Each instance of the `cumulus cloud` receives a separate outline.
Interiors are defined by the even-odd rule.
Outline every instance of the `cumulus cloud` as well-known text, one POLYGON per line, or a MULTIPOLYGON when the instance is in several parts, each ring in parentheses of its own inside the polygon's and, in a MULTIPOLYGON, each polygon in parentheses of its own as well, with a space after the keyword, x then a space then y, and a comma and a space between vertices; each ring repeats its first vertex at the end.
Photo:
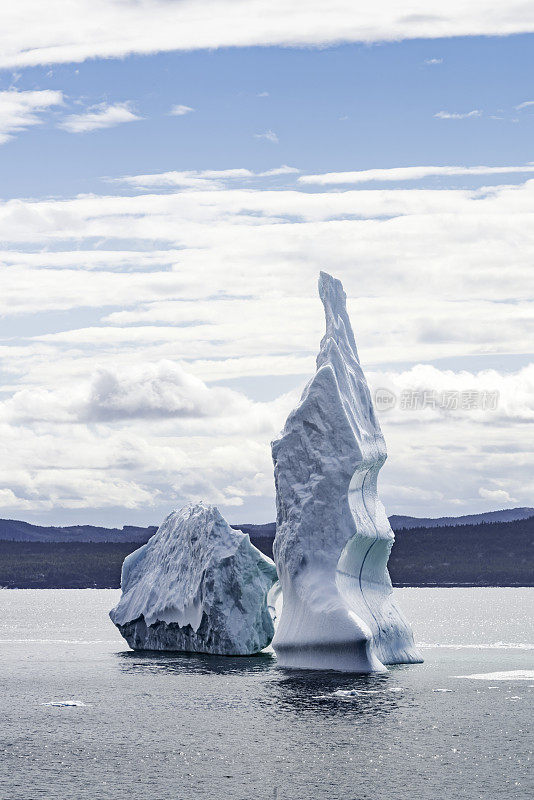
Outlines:
POLYGON ((22 389, 0 405, 0 433, 7 449, 0 468, 0 508, 39 511, 68 509, 120 507, 133 510, 143 507, 168 508, 191 499, 206 498, 229 507, 240 506, 249 495, 269 495, 272 483, 269 444, 297 397, 287 394, 271 402, 255 403, 241 393, 224 386, 208 386, 175 363, 163 362, 109 370, 98 368, 90 378, 73 386, 66 382, 52 389, 22 389))
POLYGON ((26 91, 9 90, 0 92, 0 144, 6 143, 18 133, 43 122, 42 113, 54 106, 63 104, 63 95, 61 91, 46 90, 26 91))
POLYGON ((109 104, 104 103, 94 106, 86 112, 80 114, 68 115, 59 123, 59 127, 70 133, 83 133, 101 129, 109 128, 123 123, 141 120, 142 118, 133 112, 129 102, 109 104))
POLYGON ((361 356, 373 389, 389 388, 398 399, 394 408, 379 411, 391 455, 381 476, 381 492, 390 512, 433 515, 490 509, 505 502, 479 493, 479 488, 505 492, 519 504, 528 505, 531 488, 524 476, 534 465, 526 443, 534 412, 533 368, 510 371, 508 361, 530 351, 532 316, 529 279, 534 255, 532 216, 534 181, 464 190, 411 188, 325 190, 302 187, 288 167, 260 174, 244 169, 190 172, 184 178, 221 183, 216 192, 210 185, 182 186, 183 173, 127 177, 126 187, 145 182, 149 193, 80 196, 69 199, 15 200, 0 203, 0 237, 13 248, 0 252, 1 313, 27 315, 18 337, 0 345, 0 362, 5 378, 0 428, 7 455, 0 466, 0 488, 6 501, 32 511, 63 507, 79 519, 79 509, 113 507, 136 509, 152 508, 155 522, 174 505, 199 497, 216 502, 242 519, 272 519, 273 483, 269 444, 297 399, 299 387, 311 373, 324 322, 315 284, 321 267, 343 279, 361 356), (470 400, 472 391, 498 391, 497 408, 440 408, 442 393, 453 392, 470 400), (428 393, 426 407, 401 408, 399 399, 403 392, 428 393), (40 312, 81 308, 84 314, 53 318, 40 312), (491 359, 504 370, 481 370, 476 359, 491 359), (267 177, 280 171, 284 179, 282 189, 267 177), (440 358, 459 365, 453 371, 440 368, 440 358))
POLYGON ((453 420, 468 421, 471 425, 490 424, 528 423, 534 421, 534 363, 518 371, 504 374, 493 369, 476 372, 443 370, 431 365, 420 364, 401 372, 369 372, 368 379, 374 391, 376 403, 382 415, 387 417, 387 425, 401 425, 412 424, 417 420, 430 424, 453 420), (387 393, 385 404, 381 406, 380 395, 385 389, 387 393))
POLYGON ((0 509, 13 509, 18 511, 33 510, 41 508, 51 509, 51 503, 49 502, 43 505, 42 501, 36 503, 26 498, 19 497, 10 488, 0 488, 0 509))
MULTIPOLYGON (((0 406, 0 433, 5 444, 5 456, 0 467, 0 501, 6 509, 32 510, 122 507, 126 509, 153 507, 155 522, 164 509, 202 496, 229 509, 242 508, 251 520, 259 498, 273 498, 273 483, 269 444, 298 398, 299 390, 270 402, 254 403, 240 392, 196 380, 176 363, 138 364, 126 370, 122 364, 115 370, 98 370, 74 392, 68 383, 49 391, 48 399, 28 388, 0 406)), ((532 486, 525 484, 524 476, 534 465, 532 453, 523 446, 531 420, 509 426, 500 408, 474 422, 475 411, 433 415, 401 409, 379 414, 391 455, 381 475, 381 493, 390 512, 437 514, 489 509, 515 503, 528 505, 532 486), (485 448, 480 448, 479 424, 483 424, 485 448)), ((467 387, 498 386, 502 403, 523 403, 532 413, 532 370, 513 374, 456 372, 423 366, 387 375, 368 372, 372 389, 387 376, 394 387, 467 387)))
POLYGON ((505 503, 507 504, 516 502, 515 498, 511 497, 507 491, 500 489, 488 489, 483 487, 479 489, 479 494, 482 498, 497 502, 498 503, 505 503))
POLYGON ((186 115, 195 111, 195 109, 189 106, 185 105, 178 104, 173 106, 172 107, 169 113, 174 116, 182 116, 186 115))
POLYGON ((212 416, 221 417, 247 413, 251 404, 244 395, 223 387, 208 388, 203 381, 187 372, 180 365, 165 361, 155 365, 149 365, 122 375, 102 368, 93 381, 85 413, 90 418, 101 420, 137 418, 187 417, 200 418, 212 416))
POLYGON ((75 388, 64 385, 52 389, 43 387, 21 388, 0 406, 0 418, 8 422, 73 424, 97 422, 104 423, 135 420, 186 420, 188 430, 196 420, 200 430, 206 431, 211 419, 216 427, 221 424, 241 431, 273 430, 272 409, 286 401, 255 403, 244 394, 224 386, 209 385, 177 363, 164 360, 157 362, 112 369, 98 366, 89 379, 78 383, 75 388))
POLYGON ((52 0, 47 5, 47 25, 43 26, 40 15, 41 5, 37 0, 20 0, 3 20, 4 46, 0 62, 0 67, 14 67, 53 63, 77 62, 96 57, 121 57, 135 53, 256 45, 310 46, 354 42, 395 41, 412 38, 435 38, 476 35, 506 35, 534 31, 534 11, 521 0, 498 4, 485 0, 473 4, 452 0, 444 14, 441 0, 413 0, 407 13, 399 12, 398 4, 392 0, 378 0, 369 7, 346 0, 332 0, 327 6, 318 0, 293 0, 290 6, 283 0, 220 0, 207 4, 202 0, 195 0, 185 3, 162 0, 157 5, 147 2, 126 3, 119 0, 96 3, 92 0, 72 0, 68 7, 60 0, 52 0))

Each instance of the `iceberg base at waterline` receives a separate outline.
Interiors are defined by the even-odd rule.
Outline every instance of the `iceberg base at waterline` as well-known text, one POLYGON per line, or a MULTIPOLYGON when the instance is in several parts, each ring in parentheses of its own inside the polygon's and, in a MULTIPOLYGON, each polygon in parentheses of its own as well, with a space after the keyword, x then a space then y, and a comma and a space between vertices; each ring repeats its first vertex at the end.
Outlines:
POLYGON ((151 539, 125 559, 121 578, 122 595, 118 604, 110 613, 110 617, 130 646, 136 650, 182 651, 223 655, 249 655, 257 653, 270 644, 274 633, 273 621, 267 602, 267 594, 277 579, 274 563, 251 544, 248 535, 232 529, 214 506, 201 503, 189 505, 169 515, 151 539))

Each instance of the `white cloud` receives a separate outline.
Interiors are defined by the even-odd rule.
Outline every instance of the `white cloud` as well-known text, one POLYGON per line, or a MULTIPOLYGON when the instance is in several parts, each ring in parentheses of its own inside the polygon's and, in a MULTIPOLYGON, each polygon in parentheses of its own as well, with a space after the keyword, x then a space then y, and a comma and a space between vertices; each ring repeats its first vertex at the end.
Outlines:
POLYGON ((482 370, 478 372, 443 370, 431 365, 418 364, 410 369, 400 372, 369 371, 368 380, 374 391, 386 389, 394 399, 394 405, 388 410, 382 411, 381 415, 390 426, 412 424, 417 420, 430 424, 434 423, 467 421, 473 426, 507 424, 515 422, 528 424, 534 421, 534 363, 516 372, 502 374, 496 370, 482 370))
POLYGON ((31 500, 18 497, 10 488, 0 488, 0 509, 16 509, 17 511, 30 510, 34 510, 40 507, 39 503, 32 502, 31 500))
POLYGON ((496 167, 480 166, 415 166, 328 173, 313 175, 303 175, 298 178, 299 182, 305 184, 325 185, 346 184, 354 184, 366 182, 391 182, 417 180, 436 176, 440 177, 461 176, 478 176, 504 174, 526 174, 534 172, 534 165, 529 164, 522 166, 500 166, 496 167))
POLYGON ((100 249, 86 250, 79 249, 74 252, 70 250, 41 250, 37 252, 23 252, 15 250, 0 250, 0 265, 15 266, 19 268, 28 267, 43 269, 50 268, 76 270, 95 270, 103 270, 107 272, 148 272, 171 268, 180 258, 180 250, 170 249, 161 250, 155 249, 142 251, 121 249, 111 250, 100 249))
POLYGON ((290 5, 284 0, 222 0, 207 3, 203 0, 191 0, 187 3, 162 0, 156 4, 144 2, 126 3, 121 0, 74 0, 66 7, 62 0, 51 0, 47 5, 47 25, 43 26, 39 0, 21 0, 4 13, 2 23, 4 45, 0 67, 14 67, 50 63, 77 62, 96 57, 122 57, 135 53, 256 45, 310 46, 359 41, 363 42, 394 41, 412 38, 435 38, 476 35, 507 35, 534 31, 534 9, 522 0, 512 0, 502 5, 485 0, 469 3, 452 0, 444 11, 442 0, 414 0, 404 14, 395 0, 377 0, 372 5, 356 4, 350 0, 332 0, 327 6, 318 0, 292 0, 290 5))
POLYGON ((380 414, 390 454, 381 478, 381 493, 390 512, 433 515, 491 509, 504 501, 479 495, 479 487, 505 492, 519 504, 529 505, 533 487, 524 477, 534 467, 527 443, 534 412, 534 368, 511 372, 458 366, 486 358, 506 364, 531 352, 533 312, 529 280, 534 256, 534 180, 470 190, 402 188, 306 191, 285 167, 283 190, 248 169, 189 172, 187 179, 220 182, 220 188, 179 186, 183 173, 127 177, 126 186, 146 182, 150 194, 81 195, 70 199, 0 201, 0 237, 14 247, 0 252, 1 314, 25 314, 13 330, 18 336, 0 346, 0 363, 4 376, 0 428, 5 455, 0 468, 0 499, 28 512, 63 507, 79 520, 81 508, 152 508, 155 523, 175 504, 200 497, 239 511, 241 520, 271 517, 273 488, 269 444, 298 395, 276 397, 311 375, 324 321, 315 286, 319 269, 327 268, 344 281, 361 357, 372 386, 403 390, 499 391, 497 410, 396 409, 380 414), (438 368, 439 358, 458 365, 454 371, 438 368), (259 402, 250 399, 267 391, 274 400, 259 402), (434 361, 407 369, 392 364, 434 361), (68 315, 43 314, 55 309, 70 311, 68 315))
POLYGON ((108 179, 110 182, 127 184, 137 188, 166 187, 197 188, 201 189, 208 188, 223 188, 225 180, 243 179, 253 177, 254 173, 248 169, 236 168, 238 169, 214 170, 200 170, 170 171, 162 173, 145 174, 108 179))
POLYGON ((511 497, 507 491, 501 489, 497 489, 493 490, 484 488, 479 488, 479 494, 482 498, 490 500, 496 503, 512 503, 516 502, 515 498, 511 497))
MULTIPOLYGON (((132 509, 153 505, 155 523, 164 508, 202 497, 229 509, 246 503, 249 498, 272 497, 273 485, 269 443, 298 399, 298 391, 271 402, 254 403, 241 393, 219 386, 207 386, 173 363, 140 363, 126 369, 121 361, 116 370, 96 371, 73 389, 63 374, 63 384, 43 392, 23 388, 0 407, 0 433, 6 450, 0 469, 0 503, 6 508, 37 511, 52 508, 78 509, 117 506, 132 509)), ((455 513, 489 509, 512 503, 528 505, 532 489, 524 477, 534 465, 527 439, 530 422, 511 426, 499 410, 477 420, 470 418, 475 412, 433 416, 401 410, 380 414, 390 456, 381 476, 381 493, 389 512, 430 514, 455 513)), ((490 383, 499 387, 503 402, 519 402, 515 396, 529 390, 531 411, 534 368, 510 375, 445 371, 421 365, 408 371, 387 374, 395 386, 472 387, 490 383)), ((371 387, 384 382, 384 374, 368 371, 371 387)), ((254 513, 250 504, 246 515, 254 513)))
POLYGON ((189 418, 220 417, 242 415, 249 410, 250 403, 244 395, 223 387, 208 388, 204 382, 184 370, 180 365, 164 361, 154 365, 147 365, 124 374, 102 368, 93 379, 88 400, 86 414, 90 419, 105 420, 136 418, 159 418, 168 417, 189 418))
POLYGON ((276 144, 279 143, 279 139, 276 133, 270 129, 262 133, 254 134, 255 138, 259 139, 263 139, 271 142, 276 144))
POLYGON ((516 106, 515 107, 516 110, 521 110, 528 107, 534 106, 534 101, 526 101, 516 106))
POLYGON ((478 109, 475 109, 468 112, 463 113, 442 111, 437 112, 434 116, 435 118, 444 119, 452 119, 456 120, 481 117, 482 111, 478 109))
POLYGON ((431 59, 426 59, 424 63, 428 65, 438 65, 443 63, 443 58, 429 58, 431 59))
POLYGON ((260 177, 266 177, 284 175, 296 174, 301 171, 297 168, 286 165, 282 165, 282 166, 275 168, 262 172, 256 174, 260 177))
POLYGON ((195 109, 189 106, 180 104, 178 105, 173 105, 169 113, 175 116, 182 116, 186 115, 195 111, 195 109))
POLYGON ((121 369, 97 368, 88 381, 71 388, 64 386, 57 389, 20 389, 4 405, 2 411, 7 420, 22 422, 55 422, 60 423, 111 422, 119 420, 152 419, 201 420, 205 430, 207 418, 216 418, 219 423, 222 418, 237 417, 242 430, 247 416, 255 418, 254 427, 257 423, 256 408, 262 408, 261 404, 253 404, 244 394, 222 386, 208 386, 200 379, 183 368, 180 364, 163 360, 152 364, 148 363, 121 369))
POLYGON ((63 92, 50 90, 26 91, 9 90, 0 92, 0 145, 13 138, 15 134, 35 125, 42 124, 43 120, 39 115, 53 106, 63 104, 63 92))
POLYGON ((254 403, 243 394, 222 386, 210 387, 175 363, 163 362, 113 370, 97 369, 88 380, 71 387, 63 375, 63 384, 50 389, 22 389, 0 406, 0 435, 10 451, 0 466, 0 507, 38 511, 62 508, 67 509, 121 507, 131 509, 163 503, 164 507, 204 496, 227 506, 240 506, 248 495, 268 493, 272 482, 269 443, 297 398, 286 396, 269 403, 254 403))
POLYGON ((123 123, 141 120, 143 118, 132 112, 130 102, 109 104, 103 103, 93 107, 86 112, 67 116, 59 123, 59 127, 71 133, 83 133, 100 129, 110 128, 123 123))
POLYGON ((199 170, 173 171, 106 179, 110 182, 127 184, 137 188, 159 187, 206 188, 222 188, 232 181, 256 178, 272 177, 299 173, 299 169, 285 165, 262 172, 254 172, 248 169, 240 168, 217 170, 199 170))

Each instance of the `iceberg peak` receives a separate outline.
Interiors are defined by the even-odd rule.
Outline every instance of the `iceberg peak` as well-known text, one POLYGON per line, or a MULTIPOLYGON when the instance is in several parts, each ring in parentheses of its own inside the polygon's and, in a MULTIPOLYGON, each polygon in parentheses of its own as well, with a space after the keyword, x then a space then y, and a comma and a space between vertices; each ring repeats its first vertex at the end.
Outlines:
POLYGON ((320 350, 321 352, 328 339, 333 339, 340 347, 344 347, 348 353, 359 363, 356 345, 351 325, 346 309, 346 295, 340 280, 336 279, 322 270, 318 282, 319 294, 324 307, 326 322, 326 332, 321 343, 320 350))

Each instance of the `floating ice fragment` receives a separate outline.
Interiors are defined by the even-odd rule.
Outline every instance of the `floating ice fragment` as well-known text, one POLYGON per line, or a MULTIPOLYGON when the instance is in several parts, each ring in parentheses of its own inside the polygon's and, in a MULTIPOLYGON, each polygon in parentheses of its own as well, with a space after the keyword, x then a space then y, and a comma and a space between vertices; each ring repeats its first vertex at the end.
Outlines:
POLYGON ((453 691, 451 689, 439 688, 434 688, 432 691, 436 693, 449 693, 453 691))
POLYGON ((511 670, 509 671, 505 671, 485 673, 481 673, 466 675, 458 675, 453 677, 460 678, 466 678, 470 679, 495 681, 500 680, 506 681, 507 680, 530 680, 534 679, 534 670, 511 670))
POLYGON ((328 699, 333 697, 346 699, 349 698, 355 698, 360 697, 366 695, 372 695, 381 694, 380 690, 368 690, 360 689, 342 690, 340 689, 323 695, 319 695, 314 699, 328 699))

